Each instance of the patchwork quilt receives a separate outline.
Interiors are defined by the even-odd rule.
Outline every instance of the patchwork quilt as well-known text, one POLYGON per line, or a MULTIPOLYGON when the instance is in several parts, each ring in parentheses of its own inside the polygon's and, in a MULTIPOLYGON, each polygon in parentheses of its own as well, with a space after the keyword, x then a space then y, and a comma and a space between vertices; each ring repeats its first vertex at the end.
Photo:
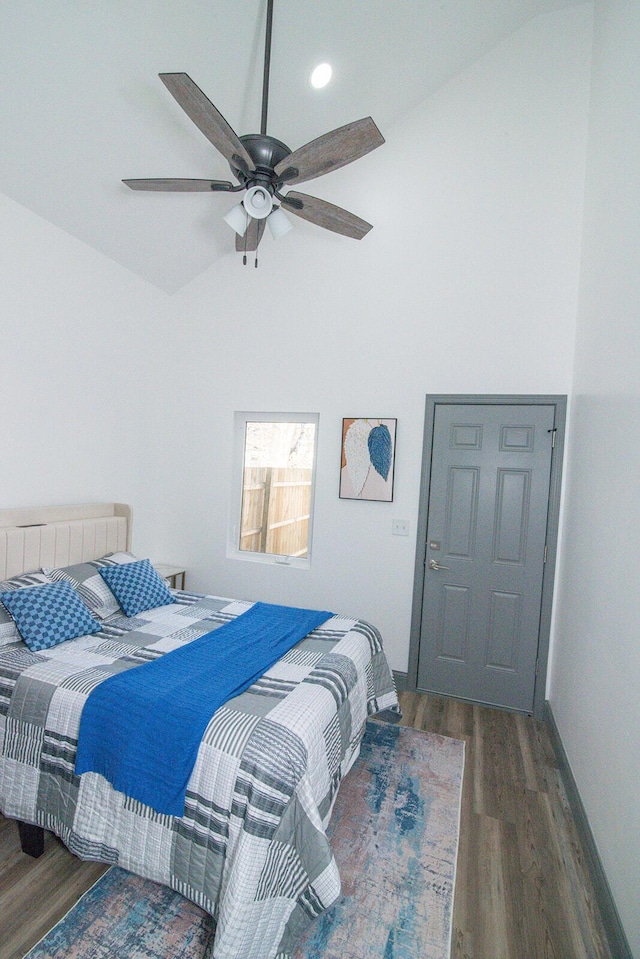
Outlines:
POLYGON ((242 614, 252 603, 177 591, 174 602, 129 619, 119 613, 107 619, 100 632, 33 653, 20 641, 0 648, 0 809, 5 816, 40 825, 57 834, 77 857, 115 864, 177 890, 209 912, 217 920, 212 959, 287 959, 307 926, 340 896, 340 879, 325 832, 339 784, 356 759, 368 715, 398 707, 394 685, 378 632, 366 622, 334 616, 292 649, 246 691, 217 710, 206 729, 188 787, 184 817, 163 815, 119 792, 95 772, 76 777, 74 770, 80 714, 89 692, 104 679, 176 649, 242 614))

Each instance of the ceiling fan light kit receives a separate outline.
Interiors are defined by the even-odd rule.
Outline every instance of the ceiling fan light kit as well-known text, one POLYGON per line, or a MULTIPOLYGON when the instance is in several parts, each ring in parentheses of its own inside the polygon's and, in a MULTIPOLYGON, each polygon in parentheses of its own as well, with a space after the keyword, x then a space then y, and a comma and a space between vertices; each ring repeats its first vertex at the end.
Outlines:
POLYGON ((262 219, 268 217, 272 210, 273 206, 273 201, 271 193, 262 185, 256 184, 247 189, 243 201, 244 207, 248 215, 256 219, 262 219))
POLYGON ((244 236, 249 223, 249 216, 241 202, 233 207, 223 218, 226 223, 240 236, 244 236))
POLYGON ((321 136, 292 152, 287 145, 266 133, 273 10, 273 0, 268 0, 263 83, 261 132, 239 137, 212 103, 186 73, 162 73, 160 78, 177 102, 206 137, 228 162, 237 184, 228 181, 178 178, 124 179, 124 183, 132 190, 184 192, 245 192, 241 203, 233 207, 223 218, 236 231, 236 249, 244 253, 243 263, 248 251, 257 251, 266 223, 275 240, 293 228, 282 208, 325 229, 360 240, 373 226, 357 216, 324 200, 287 189, 292 184, 315 178, 354 161, 384 143, 384 139, 371 117, 355 121, 321 136), (280 201, 280 206, 274 205, 274 198, 280 201))
POLYGON ((293 224, 281 208, 282 207, 275 207, 267 219, 267 224, 274 240, 278 240, 293 228, 293 224))

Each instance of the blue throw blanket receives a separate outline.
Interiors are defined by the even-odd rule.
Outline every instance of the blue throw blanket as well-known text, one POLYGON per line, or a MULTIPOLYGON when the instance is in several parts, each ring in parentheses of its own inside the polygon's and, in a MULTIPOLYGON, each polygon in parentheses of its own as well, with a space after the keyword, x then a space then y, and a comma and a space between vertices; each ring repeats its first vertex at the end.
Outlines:
POLYGON ((160 812, 179 817, 183 816, 186 791, 203 734, 215 711, 228 700, 244 691, 301 639, 333 615, 329 612, 257 603, 240 616, 194 641, 153 661, 110 677, 91 692, 82 711, 75 771, 77 775, 91 771, 100 773, 118 790, 160 812))

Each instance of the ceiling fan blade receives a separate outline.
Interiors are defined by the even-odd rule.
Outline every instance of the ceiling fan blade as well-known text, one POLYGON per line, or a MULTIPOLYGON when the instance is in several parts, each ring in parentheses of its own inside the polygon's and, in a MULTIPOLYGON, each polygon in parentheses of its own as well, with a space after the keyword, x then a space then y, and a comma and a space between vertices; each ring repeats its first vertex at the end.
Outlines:
POLYGON ((266 223, 266 219, 259 219, 251 218, 244 237, 236 234, 236 250, 240 252, 251 252, 256 251, 264 233, 266 223))
POLYGON ((275 173, 287 183, 302 182, 322 175, 356 160, 384 143, 384 139, 370 116, 336 129, 310 142, 287 156, 275 166, 275 173))
POLYGON ((133 190, 150 191, 166 191, 189 192, 229 191, 235 189, 230 181, 222 181, 198 179, 164 178, 152 178, 150 179, 123 179, 123 183, 133 190))
POLYGON ((255 165, 241 141, 219 111, 186 73, 160 73, 160 78, 172 95, 194 123, 234 168, 247 172, 255 170, 255 165))
POLYGON ((327 201, 291 190, 281 201, 283 207, 288 211, 308 221, 331 231, 356 239, 361 239, 372 229, 372 225, 353 214, 327 201))

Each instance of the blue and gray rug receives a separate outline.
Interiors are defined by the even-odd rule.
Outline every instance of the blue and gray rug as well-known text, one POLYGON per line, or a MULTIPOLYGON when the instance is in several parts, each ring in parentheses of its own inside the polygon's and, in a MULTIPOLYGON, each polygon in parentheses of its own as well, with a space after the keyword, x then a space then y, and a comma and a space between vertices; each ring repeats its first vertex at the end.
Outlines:
MULTIPOLYGON (((338 902, 316 922, 296 951, 293 959, 449 959, 464 753, 463 742, 391 724, 369 721, 359 759, 340 787, 329 830, 342 881, 343 894, 338 902)), ((27 959, 203 959, 207 955, 213 936, 213 922, 202 910, 173 891, 114 867, 109 870, 29 953, 27 959)))

